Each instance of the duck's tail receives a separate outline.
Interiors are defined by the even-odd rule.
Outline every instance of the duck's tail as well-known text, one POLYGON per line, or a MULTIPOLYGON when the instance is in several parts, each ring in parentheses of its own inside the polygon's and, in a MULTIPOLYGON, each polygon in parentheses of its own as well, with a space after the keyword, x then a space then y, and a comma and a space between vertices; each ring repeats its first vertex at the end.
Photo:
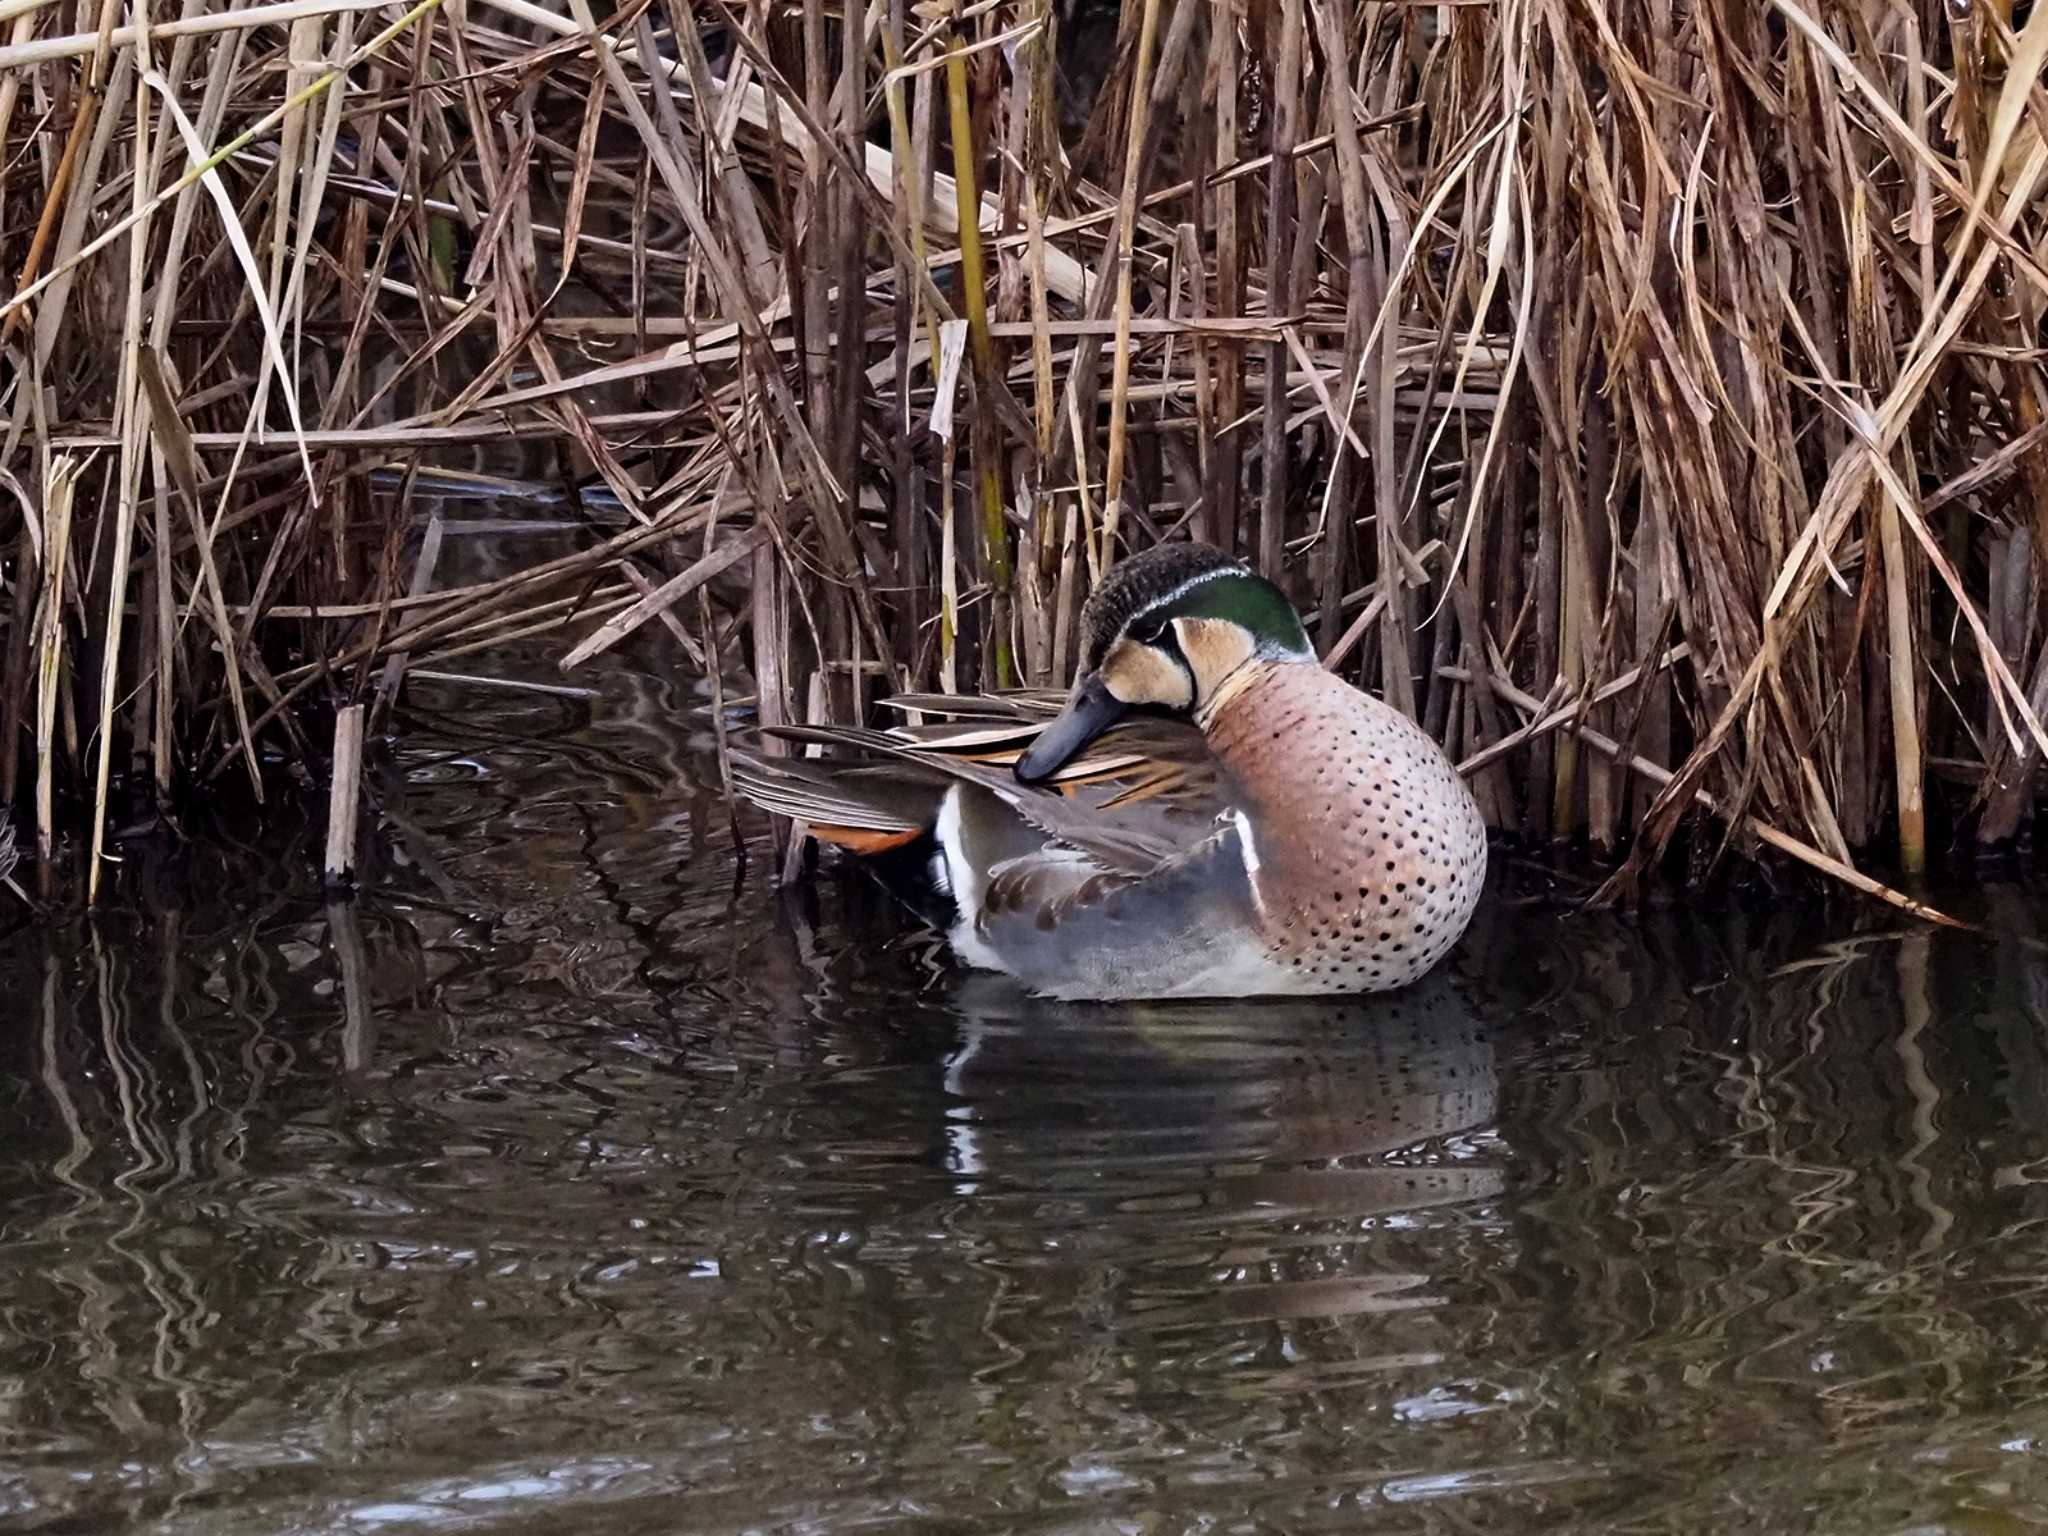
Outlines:
POLYGON ((833 762, 829 774, 799 758, 769 759, 736 748, 732 754, 733 789, 740 797, 768 812, 801 821, 813 838, 868 857, 908 846, 933 830, 947 783, 941 775, 912 775, 897 765, 848 768, 843 761, 833 762))
POLYGON ((913 763, 849 765, 846 759, 767 758, 737 747, 732 754, 732 781, 735 794, 763 810, 798 821, 811 838, 858 855, 862 866, 913 916, 943 935, 952 929, 962 913, 946 851, 937 833, 955 781, 940 773, 920 771, 913 763))

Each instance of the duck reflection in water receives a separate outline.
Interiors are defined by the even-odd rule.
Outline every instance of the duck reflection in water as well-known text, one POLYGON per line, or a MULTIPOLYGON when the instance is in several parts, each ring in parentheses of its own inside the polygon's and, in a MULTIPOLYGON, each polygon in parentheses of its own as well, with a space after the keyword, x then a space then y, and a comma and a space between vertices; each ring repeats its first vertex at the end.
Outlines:
POLYGON ((1371 1235, 1440 1208, 1491 1200, 1503 1190, 1502 1164, 1488 1131, 1499 1106, 1492 1037, 1455 979, 1441 974, 1398 994, 1342 1001, 1080 1007, 1036 999, 998 978, 967 978, 952 992, 961 1038, 945 1060, 946 1126, 943 1157, 961 1195, 1033 1196, 1080 1219, 1080 1241, 1148 1263, 1173 1250, 1224 1279, 1190 1296, 1188 1266, 1176 1261, 1176 1284, 1134 1288, 1127 1321, 1149 1327, 1375 1312, 1429 1305, 1415 1249, 1405 1243, 1398 1272, 1379 1269, 1371 1235))

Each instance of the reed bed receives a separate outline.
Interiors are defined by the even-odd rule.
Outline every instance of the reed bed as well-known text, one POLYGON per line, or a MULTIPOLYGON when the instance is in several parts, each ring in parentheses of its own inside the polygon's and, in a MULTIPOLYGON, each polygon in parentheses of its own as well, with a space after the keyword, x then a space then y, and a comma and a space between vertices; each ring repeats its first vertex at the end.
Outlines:
POLYGON ((1329 662, 1421 720, 1465 765, 1496 828, 1613 860, 1607 895, 1624 894, 1689 828, 1693 865, 1773 850, 1900 903, 1935 846, 2005 848, 2029 828, 2048 731, 2048 431, 2042 371, 2048 11, 1784 0, 1726 8, 1647 0, 1400 4, 1328 0, 929 0, 640 0, 600 15, 587 0, 182 0, 176 7, 8 0, 0 61, 5 636, 0 648, 0 797, 46 864, 74 838, 96 891, 109 832, 130 806, 276 789, 280 763, 326 764, 336 712, 365 705, 374 741, 411 666, 541 640, 569 674, 630 636, 720 673, 766 722, 855 718, 890 690, 1064 684, 1081 601, 1114 560, 1152 541, 1192 536, 1239 550, 1290 589, 1329 662), (508 533, 490 580, 443 579, 451 484, 551 497, 577 537, 541 558, 508 533))

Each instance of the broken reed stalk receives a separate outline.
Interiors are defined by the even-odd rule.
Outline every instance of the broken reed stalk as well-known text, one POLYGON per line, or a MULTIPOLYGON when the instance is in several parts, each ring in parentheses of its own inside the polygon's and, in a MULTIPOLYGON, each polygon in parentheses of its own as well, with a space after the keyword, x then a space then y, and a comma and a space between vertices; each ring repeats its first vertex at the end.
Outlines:
POLYGON ((1503 833, 1627 850, 1618 895, 1692 822, 1714 846, 1775 850, 1886 900, 1913 902, 1857 864, 1917 872, 1944 839, 2003 843, 2028 827, 2048 733, 2048 443, 2042 422, 2048 159, 2033 95, 2048 57, 2048 12, 2009 24, 1933 4, 1772 0, 1767 14, 1632 0, 1592 10, 1547 0, 1389 10, 1349 0, 889 5, 546 7, 527 0, 291 0, 245 8, 194 0, 178 16, 89 30, 58 7, 21 9, 0 52, 0 400, 7 446, 0 504, 0 786, 51 877, 66 828, 81 830, 93 894, 122 804, 178 796, 307 745, 301 707, 319 700, 402 731, 408 677, 459 688, 496 666, 716 665, 768 722, 867 709, 874 688, 1067 682, 1087 590, 1131 548, 1196 535, 1255 559, 1298 598, 1329 661, 1441 735, 1503 833))
MULTIPOLYGON (((1001 385, 996 373, 985 296, 986 281, 979 224, 965 221, 960 227, 962 287, 978 404, 972 420, 970 454, 980 520, 982 570, 991 590, 989 634, 993 655, 991 680, 996 687, 1008 687, 1013 682, 1008 617, 1011 581, 1009 538, 1003 511, 1002 476, 994 442, 994 393, 1001 385)), ((956 184, 963 203, 977 204, 976 142, 965 57, 958 41, 946 55, 946 80, 956 184)), ((960 19, 956 2, 954 20, 960 19)))
POLYGON ((364 745, 365 705, 352 703, 338 712, 335 723, 323 876, 330 888, 345 885, 353 876, 356 859, 364 745))
MULTIPOLYGON (((70 541, 78 461, 65 455, 52 463, 45 488, 40 566, 42 582, 36 609, 34 652, 37 674, 35 749, 37 767, 35 809, 38 861, 46 892, 53 875, 55 840, 55 781, 58 764, 56 730, 61 670, 64 665, 64 624, 65 586, 70 564, 70 541)), ((18 591, 11 622, 18 623, 25 606, 18 591)))

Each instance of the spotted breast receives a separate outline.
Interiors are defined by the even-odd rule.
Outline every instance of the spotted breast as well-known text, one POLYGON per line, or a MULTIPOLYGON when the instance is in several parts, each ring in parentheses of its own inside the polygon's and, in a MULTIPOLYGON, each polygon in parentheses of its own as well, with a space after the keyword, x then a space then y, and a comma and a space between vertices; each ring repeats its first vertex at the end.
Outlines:
POLYGON ((1236 782, 1261 937, 1284 989, 1291 992, 1376 991, 1404 986, 1431 970, 1466 930, 1483 885, 1487 847, 1481 813, 1463 781, 1422 730, 1397 711, 1308 662, 1256 663, 1240 683, 1215 699, 1201 721, 1211 749, 1236 782))

